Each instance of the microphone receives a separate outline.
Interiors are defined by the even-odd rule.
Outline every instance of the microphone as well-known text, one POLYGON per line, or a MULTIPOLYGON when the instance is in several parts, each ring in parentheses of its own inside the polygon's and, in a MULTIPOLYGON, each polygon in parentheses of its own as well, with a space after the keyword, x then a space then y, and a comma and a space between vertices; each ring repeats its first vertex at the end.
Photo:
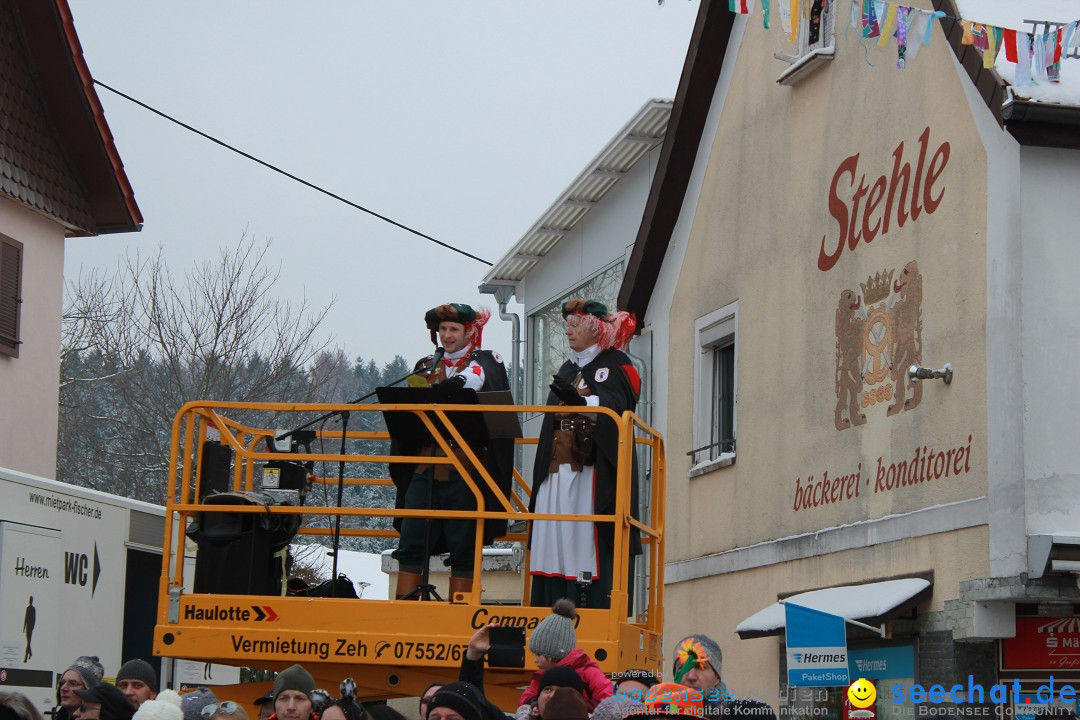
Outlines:
POLYGON ((425 374, 430 375, 436 369, 443 358, 445 354, 445 349, 442 347, 438 347, 432 357, 432 361, 430 366, 425 374))

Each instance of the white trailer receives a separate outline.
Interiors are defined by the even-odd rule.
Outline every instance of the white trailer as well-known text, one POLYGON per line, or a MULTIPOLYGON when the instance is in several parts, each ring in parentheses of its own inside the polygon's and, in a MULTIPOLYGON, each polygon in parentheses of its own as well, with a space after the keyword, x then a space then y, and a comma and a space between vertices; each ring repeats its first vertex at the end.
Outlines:
POLYGON ((24 692, 43 713, 54 705, 57 676, 79 655, 98 655, 108 678, 114 677, 122 661, 139 656, 157 666, 152 650, 164 527, 164 507, 154 505, 0 468, 0 689, 24 692))

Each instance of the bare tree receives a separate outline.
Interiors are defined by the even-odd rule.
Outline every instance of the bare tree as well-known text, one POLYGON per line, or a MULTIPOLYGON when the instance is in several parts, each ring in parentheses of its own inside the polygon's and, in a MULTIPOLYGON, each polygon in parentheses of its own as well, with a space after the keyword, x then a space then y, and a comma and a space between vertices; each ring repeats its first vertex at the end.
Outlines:
POLYGON ((327 550, 321 544, 313 543, 304 544, 300 543, 290 545, 288 557, 289 561, 288 574, 290 578, 296 577, 302 580, 310 586, 315 586, 328 579, 329 575, 325 568, 325 564, 322 559, 327 550))
POLYGON ((295 304, 276 297, 273 292, 281 270, 266 265, 267 243, 258 244, 244 237, 236 248, 223 250, 217 260, 200 263, 178 279, 173 276, 160 250, 151 258, 127 255, 111 275, 94 271, 69 284, 64 324, 57 479, 152 502, 164 502, 173 415, 185 402, 202 399, 241 401, 322 401, 322 385, 333 380, 333 373, 307 371, 330 341, 319 339, 319 329, 331 305, 314 311, 305 300, 295 304))

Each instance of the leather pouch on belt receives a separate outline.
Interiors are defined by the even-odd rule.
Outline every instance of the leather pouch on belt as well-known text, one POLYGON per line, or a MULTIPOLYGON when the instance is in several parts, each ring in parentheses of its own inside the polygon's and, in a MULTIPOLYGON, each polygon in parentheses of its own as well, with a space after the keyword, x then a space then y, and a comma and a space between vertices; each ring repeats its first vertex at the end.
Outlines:
POLYGON ((571 448, 571 455, 573 463, 583 466, 590 466, 595 464, 595 450, 592 436, 596 421, 590 416, 579 414, 575 420, 571 448))
POLYGON ((557 413, 554 419, 554 426, 552 456, 548 472, 556 472, 561 464, 569 464, 573 471, 578 472, 585 466, 593 463, 594 454, 593 449, 592 432, 595 422, 591 417, 578 413, 557 413))

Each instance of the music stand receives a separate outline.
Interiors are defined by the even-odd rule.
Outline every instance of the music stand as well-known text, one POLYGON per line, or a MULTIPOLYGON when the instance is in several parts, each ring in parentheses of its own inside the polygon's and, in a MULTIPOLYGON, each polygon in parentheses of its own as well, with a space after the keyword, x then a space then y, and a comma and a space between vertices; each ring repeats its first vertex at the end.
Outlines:
MULTIPOLYGON (((428 387, 378 387, 376 392, 380 404, 447 405, 478 405, 478 395, 475 391, 462 388, 428 387)), ((382 412, 390 436, 402 448, 421 448, 436 441, 420 418, 412 411, 387 411, 382 412)), ((474 412, 450 412, 449 419, 467 441, 487 441, 487 436, 483 414, 474 412)), ((432 416, 437 428, 442 422, 432 416)), ((410 451, 402 454, 415 454, 410 451)))
MULTIPOLYGON (((455 387, 434 386, 430 387, 381 387, 376 390, 380 404, 407 404, 416 405, 435 404, 452 405, 513 404, 510 391, 476 393, 472 390, 455 387)), ((450 412, 446 415, 449 421, 458 431, 470 447, 486 443, 490 440, 522 437, 516 413, 450 412)), ((424 446, 437 444, 431 433, 418 415, 412 411, 395 411, 383 410, 383 416, 389 433, 401 455, 416 455, 424 446)), ((401 598, 408 599, 419 593, 422 600, 443 600, 429 581, 431 516, 424 518, 424 544, 422 557, 421 584, 401 598)), ((446 439, 450 439, 446 426, 437 418, 429 416, 446 439)), ((432 511, 434 480, 428 483, 427 510, 432 511)))
MULTIPOLYGON (((489 440, 506 439, 512 440, 523 437, 522 430, 518 417, 518 413, 501 412, 478 413, 483 417, 489 440)), ((500 391, 489 391, 477 393, 478 403, 484 405, 506 405, 510 406, 515 405, 511 391, 507 390, 500 391)))

